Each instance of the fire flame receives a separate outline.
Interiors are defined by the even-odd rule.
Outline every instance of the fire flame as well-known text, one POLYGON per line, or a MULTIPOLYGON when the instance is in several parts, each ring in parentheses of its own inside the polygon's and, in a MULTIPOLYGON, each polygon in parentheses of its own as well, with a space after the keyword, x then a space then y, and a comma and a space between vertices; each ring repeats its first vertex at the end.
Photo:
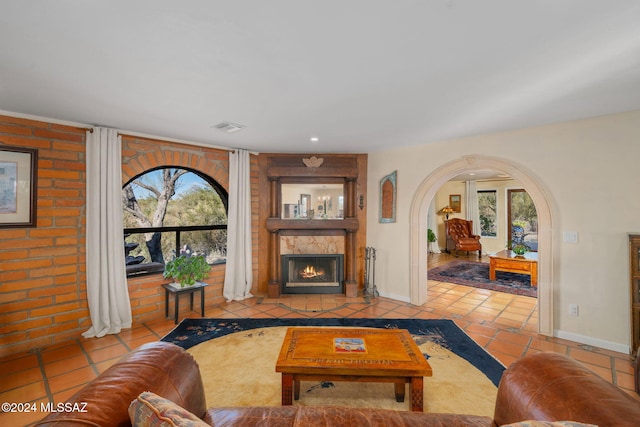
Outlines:
POLYGON ((307 279, 316 277, 321 276, 325 273, 321 271, 316 271, 316 270, 313 265, 308 265, 300 273, 302 277, 307 279))

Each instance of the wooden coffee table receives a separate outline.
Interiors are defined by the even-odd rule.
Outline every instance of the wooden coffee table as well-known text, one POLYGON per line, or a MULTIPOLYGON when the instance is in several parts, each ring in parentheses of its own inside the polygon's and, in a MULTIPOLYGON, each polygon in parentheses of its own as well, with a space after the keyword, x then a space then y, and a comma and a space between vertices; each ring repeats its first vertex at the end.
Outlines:
POLYGON ((538 277, 537 261, 538 257, 536 252, 529 252, 521 256, 517 255, 510 250, 504 250, 490 256, 489 280, 496 280, 496 271, 516 273, 529 275, 531 286, 537 287, 538 277))
POLYGON ((432 375, 431 367, 412 338, 408 331, 396 329, 330 328, 296 327, 288 329, 276 365, 276 372, 282 372, 282 405, 292 405, 292 397, 298 400, 300 392, 300 381, 390 382, 395 384, 395 397, 398 402, 404 402, 405 383, 410 383, 411 411, 423 411, 423 377, 432 375))

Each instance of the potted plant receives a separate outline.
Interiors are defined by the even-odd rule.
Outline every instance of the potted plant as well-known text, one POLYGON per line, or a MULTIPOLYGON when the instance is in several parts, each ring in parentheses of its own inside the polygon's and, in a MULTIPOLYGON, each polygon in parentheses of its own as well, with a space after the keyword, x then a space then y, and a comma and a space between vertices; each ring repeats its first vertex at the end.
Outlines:
POLYGON ((429 252, 433 252, 432 247, 433 245, 437 240, 436 234, 434 233, 432 229, 428 228, 427 233, 428 240, 429 246, 429 252))
POLYGON ((180 287, 191 286, 204 279, 210 269, 210 265, 206 261, 205 257, 201 255, 193 256, 181 255, 166 263, 163 277, 173 279, 180 287))
POLYGON ((523 243, 510 243, 511 249, 516 255, 517 256, 524 256, 526 253, 530 251, 530 247, 523 243))

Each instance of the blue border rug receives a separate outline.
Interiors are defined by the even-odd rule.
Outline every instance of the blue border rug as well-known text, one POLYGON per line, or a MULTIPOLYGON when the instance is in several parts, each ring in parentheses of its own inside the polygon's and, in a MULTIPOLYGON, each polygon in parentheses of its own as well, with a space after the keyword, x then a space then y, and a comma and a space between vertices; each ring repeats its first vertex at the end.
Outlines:
POLYGON ((496 291, 518 295, 537 297, 537 288, 530 286, 530 276, 524 274, 496 271, 496 281, 489 280, 489 264, 485 263, 469 261, 456 260, 443 265, 428 270, 428 280, 433 280, 457 284, 496 291))
POLYGON ((446 348, 469 362, 482 372, 497 386, 499 382, 505 367, 488 353, 474 341, 451 320, 422 319, 371 319, 349 318, 303 319, 232 319, 200 318, 198 319, 185 319, 175 328, 160 340, 175 344, 185 349, 189 348, 206 341, 230 334, 258 328, 286 326, 327 326, 350 327, 367 327, 393 329, 407 329, 416 339, 426 339, 434 342, 446 348))

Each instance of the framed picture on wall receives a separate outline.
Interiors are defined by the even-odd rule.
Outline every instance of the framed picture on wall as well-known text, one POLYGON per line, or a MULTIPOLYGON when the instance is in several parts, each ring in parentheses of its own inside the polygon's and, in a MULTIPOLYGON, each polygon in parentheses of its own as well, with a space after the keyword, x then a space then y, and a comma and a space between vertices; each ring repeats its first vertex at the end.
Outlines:
POLYGON ((458 195, 449 195, 449 205, 453 210, 453 212, 458 213, 462 212, 461 211, 461 195, 457 194, 458 195))
POLYGON ((34 227, 36 223, 36 200, 37 178, 37 149, 33 149, 0 145, 0 228, 19 227, 34 227))

